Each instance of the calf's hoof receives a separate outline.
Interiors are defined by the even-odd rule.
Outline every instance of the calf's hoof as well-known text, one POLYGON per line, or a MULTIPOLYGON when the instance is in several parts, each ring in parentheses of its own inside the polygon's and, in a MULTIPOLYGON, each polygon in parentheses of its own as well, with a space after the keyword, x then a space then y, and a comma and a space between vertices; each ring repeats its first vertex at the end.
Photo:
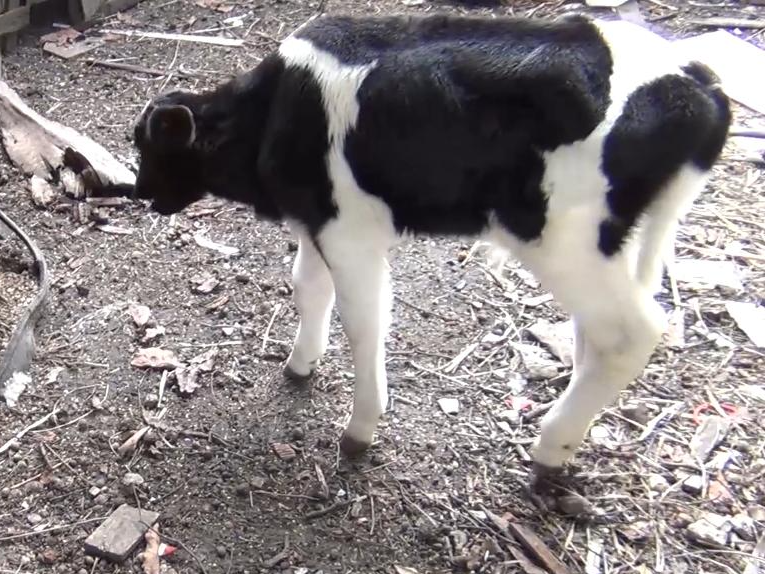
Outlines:
POLYGON ((549 492, 555 489, 557 481, 562 478, 564 471, 564 467, 554 467, 534 462, 532 470, 530 484, 532 491, 540 493, 549 492))
POLYGON ((371 443, 369 442, 362 441, 351 436, 344 432, 340 440, 340 449, 347 458, 356 458, 364 454, 368 449, 371 443))
POLYGON ((309 371, 309 373, 304 375, 296 372, 287 364, 283 369, 283 376, 288 380, 294 383, 305 383, 314 376, 314 370, 309 371))

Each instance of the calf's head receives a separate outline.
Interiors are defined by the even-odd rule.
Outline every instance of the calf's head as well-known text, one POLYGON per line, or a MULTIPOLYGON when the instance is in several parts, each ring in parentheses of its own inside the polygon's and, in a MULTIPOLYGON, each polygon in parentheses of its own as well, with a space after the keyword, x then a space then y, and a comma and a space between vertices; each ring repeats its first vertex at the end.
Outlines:
POLYGON ((155 99, 141 114, 134 131, 134 143, 140 155, 139 167, 134 195, 140 199, 150 200, 152 208, 160 214, 167 215, 178 212, 204 196, 206 192, 204 180, 204 159, 201 148, 197 143, 198 132, 192 104, 194 95, 182 92, 174 92, 155 99))

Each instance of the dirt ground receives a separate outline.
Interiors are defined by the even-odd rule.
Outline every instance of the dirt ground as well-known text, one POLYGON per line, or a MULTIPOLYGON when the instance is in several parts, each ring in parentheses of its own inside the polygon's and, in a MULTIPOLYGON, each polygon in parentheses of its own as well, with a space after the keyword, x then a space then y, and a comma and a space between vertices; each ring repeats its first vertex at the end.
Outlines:
MULTIPOLYGON (((178 573, 339 573, 540 572, 518 562, 516 542, 490 519, 508 512, 539 536, 573 573, 742 573, 765 526, 765 402, 762 382, 765 360, 726 312, 726 301, 761 302, 765 293, 763 227, 765 181, 756 165, 735 160, 742 153, 730 145, 710 185, 680 231, 677 255, 683 258, 734 262, 744 287, 706 286, 679 281, 675 332, 684 327, 685 344, 661 345, 643 376, 601 418, 575 460, 577 497, 533 501, 526 493, 530 470, 527 452, 545 405, 560 393, 569 370, 541 348, 542 370, 513 345, 537 343, 527 329, 542 318, 556 324, 567 318, 524 271, 509 263, 501 280, 491 273, 483 251, 457 240, 421 239, 401 245, 392 256, 395 304, 388 363, 392 403, 367 457, 351 463, 338 454, 337 439, 350 410, 353 383, 347 346, 335 317, 328 354, 312 384, 296 388, 280 375, 298 319, 291 303, 290 269, 296 249, 285 228, 262 222, 242 206, 206 201, 173 218, 160 218, 137 204, 110 211, 113 224, 133 230, 131 235, 114 235, 76 224, 65 210, 34 208, 21 176, 4 160, 0 207, 21 223, 46 254, 55 281, 50 306, 37 335, 39 352, 31 373, 34 382, 14 409, 0 408, 0 444, 45 415, 55 414, 0 455, 0 573, 142 572, 135 559, 118 566, 84 556, 83 541, 101 519, 123 502, 161 512, 160 530, 180 550, 163 562, 178 573), (184 362, 217 348, 213 371, 202 374, 195 392, 182 396, 171 377, 157 406, 162 371, 130 366, 139 349, 154 345, 172 351, 184 362), (688 454, 691 439, 708 414, 729 426, 704 469, 688 454), (736 531, 719 545, 698 543, 689 525, 711 513, 736 518, 736 531), (148 328, 162 326, 165 332, 150 342, 128 313, 138 303, 152 310, 148 328), (135 452, 120 458, 116 448, 149 421, 153 426, 135 452), (241 252, 228 257, 195 243, 199 233, 241 252), (441 398, 458 398, 459 413, 447 416, 437 405, 441 398), (291 445, 296 457, 283 461, 273 444, 291 445), (703 477, 701 491, 684 482, 689 475, 703 477), (728 255, 733 244, 745 254, 728 255)), ((248 40, 242 49, 115 36, 83 58, 67 61, 41 54, 38 30, 21 37, 19 52, 4 58, 5 78, 36 111, 92 136, 125 162, 132 162, 131 123, 149 98, 167 87, 204 88, 257 63, 274 44, 315 12, 317 4, 298 0, 261 0, 254 2, 150 0, 121 16, 105 19, 96 29, 220 34, 238 16, 243 24, 224 33, 248 40), (159 77, 90 66, 85 57, 136 64, 170 72, 159 77)), ((583 9, 581 4, 524 2, 477 8, 441 2, 329 0, 329 13, 443 10, 547 15, 583 9)), ((673 34, 699 33, 688 17, 765 15, 765 8, 743 4, 647 0, 639 3, 644 17, 673 34)), ((669 312, 675 307, 669 281, 660 299, 669 312)), ((743 36, 760 45, 762 34, 754 29, 743 36)), ((737 123, 758 123, 738 109, 737 123)))

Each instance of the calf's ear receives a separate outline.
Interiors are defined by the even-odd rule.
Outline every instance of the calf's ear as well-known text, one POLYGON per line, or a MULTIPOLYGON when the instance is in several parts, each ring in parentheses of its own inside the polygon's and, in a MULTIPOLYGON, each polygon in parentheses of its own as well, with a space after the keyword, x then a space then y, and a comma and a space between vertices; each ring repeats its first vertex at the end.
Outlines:
POLYGON ((196 135, 195 121, 192 112, 188 107, 181 105, 166 105, 155 108, 149 115, 146 126, 146 137, 148 141, 169 150, 180 150, 190 147, 194 142, 196 135))

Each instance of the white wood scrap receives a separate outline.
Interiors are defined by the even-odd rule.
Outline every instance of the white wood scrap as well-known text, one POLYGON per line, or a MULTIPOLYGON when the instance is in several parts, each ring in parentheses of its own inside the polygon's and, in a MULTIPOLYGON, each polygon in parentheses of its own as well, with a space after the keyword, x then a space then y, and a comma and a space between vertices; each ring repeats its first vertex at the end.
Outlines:
POLYGON ((726 309, 728 313, 734 320, 738 326, 757 347, 761 348, 765 348, 765 307, 760 306, 752 303, 730 301, 726 303, 726 309))
POLYGON ((673 274, 678 281, 697 288, 713 288, 719 286, 727 287, 736 291, 742 291, 743 287, 738 266, 733 261, 720 261, 682 258, 675 261, 673 265, 673 274))
POLYGON ((103 30, 102 32, 106 34, 112 34, 130 37, 147 38, 173 41, 197 43, 215 45, 227 47, 240 47, 246 44, 244 40, 221 37, 194 35, 171 33, 163 33, 146 31, 128 30, 103 30))

